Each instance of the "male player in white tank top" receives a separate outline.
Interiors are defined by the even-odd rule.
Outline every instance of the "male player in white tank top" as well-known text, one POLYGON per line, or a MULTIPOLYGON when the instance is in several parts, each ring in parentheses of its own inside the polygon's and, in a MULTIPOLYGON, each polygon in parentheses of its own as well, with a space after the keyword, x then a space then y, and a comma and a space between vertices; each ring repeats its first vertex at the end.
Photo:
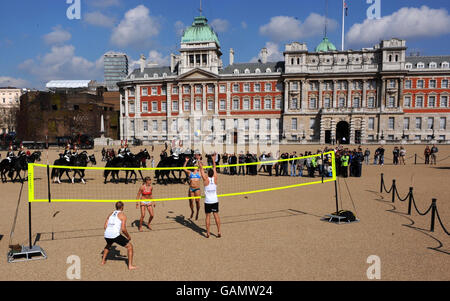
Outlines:
POLYGON ((216 158, 217 154, 214 154, 213 158, 213 168, 208 170, 208 174, 206 174, 203 168, 203 163, 199 161, 199 166, 204 185, 205 197, 205 206, 206 222, 207 234, 206 238, 210 238, 210 217, 211 213, 213 214, 218 230, 217 238, 221 238, 220 218, 218 214, 219 212, 219 203, 217 195, 217 177, 218 179, 216 168, 216 158))
POLYGON ((104 226, 105 230, 104 236, 107 243, 103 253, 102 264, 103 266, 106 262, 106 258, 113 243, 116 243, 123 247, 127 248, 128 254, 128 269, 131 270, 137 269, 137 267, 133 265, 133 245, 129 242, 131 238, 127 231, 126 226, 126 222, 127 218, 123 212, 124 205, 123 202, 117 202, 115 206, 116 210, 109 215, 107 219, 104 226), (122 232, 128 238, 126 238, 120 233, 122 232))

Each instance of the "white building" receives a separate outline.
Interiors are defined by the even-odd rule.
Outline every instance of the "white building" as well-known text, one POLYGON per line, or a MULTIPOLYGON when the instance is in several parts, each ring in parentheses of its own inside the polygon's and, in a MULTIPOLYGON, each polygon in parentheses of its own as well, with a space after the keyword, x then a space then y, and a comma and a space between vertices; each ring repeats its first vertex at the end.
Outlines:
POLYGON ((16 131, 16 114, 20 107, 20 98, 22 94, 22 90, 17 88, 12 87, 8 87, 2 88, 0 86, 0 130, 0 134, 8 133, 16 131))

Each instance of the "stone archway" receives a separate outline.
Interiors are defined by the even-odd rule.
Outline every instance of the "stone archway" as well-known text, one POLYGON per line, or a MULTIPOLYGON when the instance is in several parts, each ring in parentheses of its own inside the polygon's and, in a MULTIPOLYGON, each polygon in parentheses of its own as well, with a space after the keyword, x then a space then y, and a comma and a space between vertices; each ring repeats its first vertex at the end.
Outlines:
POLYGON ((342 144, 350 144, 350 126, 348 122, 344 121, 341 121, 337 124, 336 129, 336 142, 342 144))

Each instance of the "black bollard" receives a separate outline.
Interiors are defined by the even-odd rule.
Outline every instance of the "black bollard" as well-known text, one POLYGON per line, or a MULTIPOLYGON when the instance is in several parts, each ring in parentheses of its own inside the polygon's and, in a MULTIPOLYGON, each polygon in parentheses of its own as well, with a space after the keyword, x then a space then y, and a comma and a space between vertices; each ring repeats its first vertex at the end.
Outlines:
POLYGON ((396 184, 396 180, 393 180, 392 189, 392 203, 396 202, 395 201, 395 196, 396 184))
POLYGON ((384 181, 383 177, 384 175, 385 174, 381 173, 381 177, 380 188, 380 193, 383 193, 383 186, 384 181))
POLYGON ((434 232, 435 221, 436 207, 436 201, 437 201, 436 199, 432 199, 432 207, 431 222, 430 231, 433 232, 434 232))
POLYGON ((415 154, 415 163, 413 164, 417 165, 417 154, 415 154))
POLYGON ((409 196, 408 211, 408 215, 411 215, 412 204, 413 196, 413 187, 410 187, 409 190, 409 196))

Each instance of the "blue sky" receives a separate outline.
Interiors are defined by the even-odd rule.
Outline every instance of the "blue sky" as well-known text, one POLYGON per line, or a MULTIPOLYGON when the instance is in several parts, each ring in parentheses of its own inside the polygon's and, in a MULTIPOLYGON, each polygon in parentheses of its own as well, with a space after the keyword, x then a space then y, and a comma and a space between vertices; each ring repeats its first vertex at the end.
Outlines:
MULTIPOLYGON (((101 56, 108 50, 124 51, 135 61, 142 52, 152 62, 167 65, 170 53, 178 50, 181 30, 192 23, 193 18, 198 15, 199 0, 140 0, 81 0, 81 20, 69 20, 65 14, 70 5, 63 0, 17 0, 13 1, 2 1, 0 19, 0 86, 9 85, 42 89, 47 81, 53 79, 90 79, 103 80, 101 56)), ((325 14, 325 0, 258 0, 203 0, 203 13, 217 32, 222 46, 224 64, 228 65, 228 54, 230 47, 235 49, 235 62, 246 62, 257 59, 261 47, 268 47, 271 61, 280 59, 286 43, 296 41, 307 43, 309 50, 313 50, 323 37, 325 14)), ((346 22, 346 48, 356 49, 371 47, 380 40, 394 36, 407 39, 408 52, 417 50, 423 55, 450 55, 450 2, 446 0, 423 1, 415 0, 371 0, 381 2, 381 20, 368 20, 366 12, 370 5, 366 0, 347 0, 349 12, 346 22)), ((339 49, 341 42, 342 0, 329 0, 328 25, 328 37, 339 49)))

